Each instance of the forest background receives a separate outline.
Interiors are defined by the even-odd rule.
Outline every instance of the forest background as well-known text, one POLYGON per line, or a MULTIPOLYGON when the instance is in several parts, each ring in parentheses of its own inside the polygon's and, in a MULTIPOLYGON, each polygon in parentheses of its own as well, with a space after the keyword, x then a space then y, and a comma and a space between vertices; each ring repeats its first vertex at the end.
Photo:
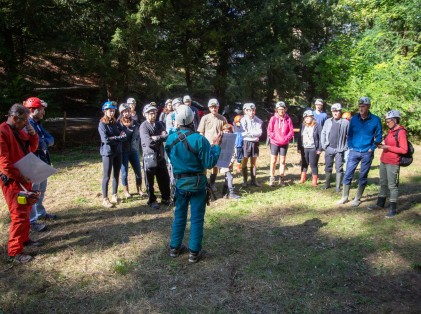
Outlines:
POLYGON ((92 1, 82 0, 0 0, 0 114, 5 114, 12 103, 19 102, 35 94, 49 103, 49 115, 60 115, 66 107, 99 105, 108 98, 122 102, 128 95, 137 97, 138 102, 157 101, 187 93, 198 99, 218 98, 222 104, 251 101, 268 106, 278 100, 284 100, 289 104, 308 106, 315 97, 321 97, 331 103, 340 102, 350 110, 356 109, 356 100, 362 96, 372 97, 372 112, 382 115, 389 109, 401 110, 407 128, 413 136, 421 135, 421 109, 419 105, 421 94, 420 69, 421 3, 417 0, 396 1, 392 0, 294 0, 290 1, 272 0, 189 1, 147 0, 92 1))

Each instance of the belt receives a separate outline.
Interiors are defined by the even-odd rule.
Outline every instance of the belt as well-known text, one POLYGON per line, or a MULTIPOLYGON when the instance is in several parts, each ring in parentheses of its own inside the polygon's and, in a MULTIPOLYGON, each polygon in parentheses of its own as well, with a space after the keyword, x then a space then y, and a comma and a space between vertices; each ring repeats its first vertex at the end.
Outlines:
POLYGON ((175 179, 178 179, 188 177, 193 177, 201 175, 205 175, 204 174, 203 172, 199 173, 186 173, 178 174, 174 174, 175 179))

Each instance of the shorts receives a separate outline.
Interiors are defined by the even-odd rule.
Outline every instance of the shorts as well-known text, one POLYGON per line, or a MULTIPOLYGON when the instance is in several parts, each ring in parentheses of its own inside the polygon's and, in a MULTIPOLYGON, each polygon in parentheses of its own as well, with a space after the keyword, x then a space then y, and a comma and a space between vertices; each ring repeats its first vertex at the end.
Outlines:
POLYGON ((259 142, 243 141, 243 156, 244 158, 257 157, 259 156, 259 142))
POLYGON ((271 143, 270 146, 271 155, 276 156, 279 154, 281 156, 286 156, 288 148, 288 144, 281 146, 276 145, 271 143))

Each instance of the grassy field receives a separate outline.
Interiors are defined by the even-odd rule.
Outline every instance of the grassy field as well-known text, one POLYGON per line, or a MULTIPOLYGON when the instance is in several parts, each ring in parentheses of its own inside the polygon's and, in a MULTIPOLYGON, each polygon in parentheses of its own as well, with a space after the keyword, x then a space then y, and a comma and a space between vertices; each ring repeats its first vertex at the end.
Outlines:
MULTIPOLYGON (((355 312, 378 313, 419 313, 421 306, 421 189, 421 162, 419 158, 410 167, 401 169, 399 208, 404 211, 393 219, 384 219, 386 210, 369 212, 366 207, 375 201, 378 189, 378 173, 379 155, 377 151, 362 204, 357 208, 335 205, 339 197, 333 190, 314 189, 309 181, 303 185, 297 184, 300 170, 298 164, 300 158, 292 146, 288 154, 287 187, 268 187, 268 148, 262 145, 258 174, 262 187, 241 189, 242 199, 238 201, 219 198, 208 207, 205 222, 204 247, 207 251, 206 258, 198 264, 188 265, 187 254, 175 259, 170 259, 168 246, 172 220, 172 209, 163 209, 158 211, 147 208, 146 201, 136 198, 126 200, 115 209, 101 208, 101 185, 102 168, 98 148, 89 146, 53 154, 55 167, 60 171, 50 179, 45 202, 48 211, 59 215, 60 219, 48 223, 48 232, 31 234, 33 239, 42 241, 45 245, 31 252, 36 254, 35 260, 27 265, 11 267, 6 262, 9 217, 4 200, 0 199, 0 233, 1 249, 0 270, 0 313, 276 313, 332 313, 355 312)), ((241 178, 236 176, 235 185, 240 186, 241 178)), ((218 175, 218 185, 222 188, 222 178, 218 175)), ((353 187, 351 195, 357 190, 353 187)))

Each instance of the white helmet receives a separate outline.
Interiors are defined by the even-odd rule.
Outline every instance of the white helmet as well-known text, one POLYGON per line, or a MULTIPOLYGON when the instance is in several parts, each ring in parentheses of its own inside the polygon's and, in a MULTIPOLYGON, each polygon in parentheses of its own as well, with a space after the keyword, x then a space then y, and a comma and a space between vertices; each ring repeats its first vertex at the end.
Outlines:
POLYGON ((315 105, 319 105, 317 104, 323 105, 324 104, 323 99, 319 98, 315 100, 315 105))
POLYGON ((172 100, 172 105, 174 109, 176 109, 178 105, 184 104, 183 103, 181 98, 176 98, 172 100))
POLYGON ((192 102, 190 101, 192 101, 190 96, 189 95, 185 95, 183 98, 183 103, 187 102, 188 101, 192 102))
POLYGON ((370 105, 371 103, 371 102, 369 97, 362 97, 358 100, 358 104, 361 105, 361 104, 364 105, 370 105))
POLYGON ((335 111, 341 111, 342 109, 342 107, 340 103, 336 103, 331 106, 331 110, 332 112, 335 111))
POLYGON ((208 107, 212 107, 211 106, 215 105, 219 107, 219 103, 217 99, 215 98, 213 98, 209 100, 208 103, 208 107))
POLYGON ((304 118, 308 116, 314 116, 313 111, 311 110, 305 110, 303 114, 303 116, 304 118))
POLYGON ((128 98, 126 102, 126 103, 130 105, 131 104, 136 104, 136 100, 133 98, 128 98))
POLYGON ((385 119, 399 118, 400 119, 401 117, 400 112, 397 110, 391 110, 386 113, 385 119))
POLYGON ((275 107, 276 109, 281 108, 286 108, 286 106, 285 102, 281 101, 280 101, 276 103, 275 107))
POLYGON ((192 109, 187 105, 182 105, 178 106, 175 116, 175 120, 178 125, 185 126, 189 125, 192 123, 194 119, 194 115, 192 109))
POLYGON ((254 110, 252 109, 256 109, 256 107, 254 103, 245 103, 243 106, 243 110, 249 109, 254 110))
POLYGON ((130 110, 130 106, 126 103, 121 103, 119 107, 119 113, 121 114, 123 111, 128 109, 129 110, 130 110))
POLYGON ((143 109, 143 115, 152 111, 157 111, 157 108, 154 106, 150 104, 147 104, 143 109))

